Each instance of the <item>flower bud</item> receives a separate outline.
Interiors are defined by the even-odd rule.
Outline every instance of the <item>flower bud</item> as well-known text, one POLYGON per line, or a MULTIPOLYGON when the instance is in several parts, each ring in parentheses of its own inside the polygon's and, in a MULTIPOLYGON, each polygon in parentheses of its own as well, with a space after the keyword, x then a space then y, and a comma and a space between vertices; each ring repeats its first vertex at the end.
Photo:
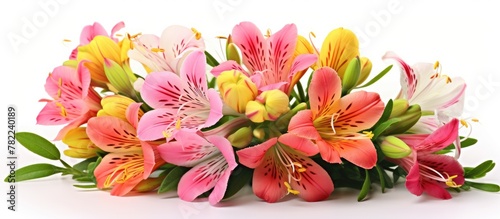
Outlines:
POLYGON ((361 65, 361 73, 359 78, 357 82, 357 85, 359 85, 365 81, 369 76, 372 68, 372 63, 369 59, 365 57, 361 57, 360 59, 361 65))
POLYGON ((253 130, 253 136, 262 141, 264 140, 265 136, 265 130, 262 128, 257 128, 253 130))
POLYGON ((238 63, 239 65, 241 62, 241 60, 240 55, 237 49, 235 44, 233 43, 228 43, 227 47, 226 48, 226 56, 227 60, 232 60, 238 63))
POLYGON ((86 127, 79 127, 69 131, 62 140, 64 144, 68 145, 69 149, 65 150, 64 153, 67 156, 74 158, 89 158, 97 156, 98 147, 90 140, 86 133, 86 127))
POLYGON ((245 75, 241 71, 235 70, 231 70, 222 72, 217 78, 217 85, 219 89, 223 99, 224 103, 239 113, 245 113, 246 107, 248 102, 254 100, 257 95, 257 88, 255 84, 245 75))
MULTIPOLYGON (((111 95, 113 96, 108 96, 102 99, 101 101, 102 109, 98 111, 97 117, 98 116, 111 116, 119 118, 125 120, 123 121, 127 121, 126 116, 126 111, 129 105, 135 102, 131 99, 127 97, 120 95, 111 95)), ((139 116, 142 116, 142 111, 140 111, 141 115, 139 116)))
POLYGON ((305 103, 300 103, 291 110, 286 113, 276 120, 275 124, 278 129, 283 132, 287 130, 289 123, 292 117, 298 112, 307 108, 307 104, 305 103))
POLYGON ((411 149, 405 142, 398 138, 394 136, 388 136, 386 137, 385 137, 380 145, 382 151, 384 155, 390 158, 396 159, 400 159, 405 157, 409 155, 412 151, 411 149))
POLYGON ((133 86, 133 82, 136 78, 127 65, 121 65, 117 63, 110 59, 104 58, 104 72, 111 85, 107 85, 113 92, 126 94, 127 96, 134 97, 136 96, 135 91, 133 86))
POLYGON ((141 181, 133 188, 133 191, 140 192, 150 192, 156 190, 161 184, 165 177, 166 176, 160 176, 156 178, 148 178, 141 181))
POLYGON ((415 125, 417 123, 421 116, 421 110, 420 106, 415 104, 416 105, 411 105, 404 114, 396 117, 394 118, 398 118, 400 121, 394 124, 390 127, 384 131, 383 135, 400 134, 405 132, 415 125))
POLYGON ((402 115, 408 111, 409 105, 408 100, 404 99, 397 99, 393 101, 393 105, 391 113, 389 118, 394 118, 402 115))
POLYGON ((356 57, 351 60, 350 61, 345 71, 344 76, 342 80, 342 93, 345 94, 349 93, 351 89, 355 87, 358 83, 358 80, 360 76, 361 72, 361 63, 359 57, 356 57))
POLYGON ((282 114, 289 111, 289 105, 288 107, 289 100, 287 95, 283 92, 279 90, 268 90, 270 91, 265 91, 258 96, 255 101, 251 101, 247 103, 246 110, 246 114, 249 119, 253 122, 259 123, 265 121, 265 120, 274 121, 282 114))
POLYGON ((237 148, 241 148, 245 147, 249 145, 253 138, 252 128, 250 127, 243 127, 239 129, 232 134, 227 137, 229 138, 227 138, 231 144, 233 146, 237 148))

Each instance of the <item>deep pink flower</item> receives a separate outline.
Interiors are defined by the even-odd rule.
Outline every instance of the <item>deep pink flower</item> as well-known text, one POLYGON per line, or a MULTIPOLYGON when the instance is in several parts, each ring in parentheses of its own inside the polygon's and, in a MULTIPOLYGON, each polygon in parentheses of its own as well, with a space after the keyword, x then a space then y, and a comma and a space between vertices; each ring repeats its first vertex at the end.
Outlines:
POLYGON ((456 159, 450 156, 435 154, 434 153, 448 146, 455 141, 458 135, 458 127, 459 123, 458 119, 452 119, 452 121, 439 128, 431 134, 403 134, 397 136, 412 148, 412 153, 408 157, 400 159, 389 159, 402 167, 408 172, 406 179, 406 187, 411 193, 419 196, 424 192, 437 198, 444 199, 450 199, 452 195, 445 189, 451 187, 458 187, 464 183, 464 172, 462 167, 456 159))

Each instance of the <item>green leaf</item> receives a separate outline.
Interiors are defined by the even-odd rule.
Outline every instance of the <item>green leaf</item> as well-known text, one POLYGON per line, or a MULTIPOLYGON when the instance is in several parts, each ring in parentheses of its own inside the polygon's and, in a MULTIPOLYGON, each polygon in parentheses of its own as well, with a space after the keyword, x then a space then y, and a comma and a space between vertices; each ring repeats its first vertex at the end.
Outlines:
MULTIPOLYGON (((53 175, 58 173, 62 173, 66 169, 49 164, 43 163, 38 163, 40 164, 35 164, 27 166, 26 166, 15 171, 15 181, 17 182, 41 178, 53 175)), ((9 178, 9 176, 3 181, 7 182, 9 178)))
POLYGON ((73 168, 80 171, 83 171, 87 170, 88 166, 91 162, 95 162, 97 159, 97 157, 91 157, 93 158, 89 158, 82 161, 74 165, 73 168))
POLYGON ((487 172, 491 171, 495 165, 492 160, 488 160, 480 164, 476 167, 466 172, 465 171, 464 177, 466 178, 470 178, 474 179, 483 177, 487 172))
POLYGON ((392 118, 382 123, 374 129, 373 134, 373 138, 371 139, 377 139, 379 136, 380 135, 394 124, 401 121, 401 119, 399 118, 392 118))
POLYGON ((219 63, 209 52, 205 51, 204 54, 205 52, 207 64, 211 66, 211 67, 215 67, 215 66, 219 65, 219 63))
POLYGON ((377 165, 376 166, 375 165, 376 169, 376 170, 378 174, 380 182, 382 193, 385 193, 386 184, 385 181, 385 177, 383 173, 385 171, 382 169, 377 165))
POLYGON ((364 85, 356 87, 356 89, 361 88, 363 88, 369 86, 373 84, 379 80, 389 72, 393 66, 394 65, 391 65, 387 67, 378 74, 372 79, 364 85))
MULTIPOLYGON (((470 137, 462 141, 460 145, 461 145, 461 148, 465 148, 473 145, 477 143, 478 141, 477 139, 471 138, 470 137)), ((444 150, 451 150, 455 149, 455 148, 454 144, 450 144, 450 145, 443 149, 444 150)), ((465 137, 461 136, 460 138, 462 139, 465 137)))
POLYGON ((391 98, 387 103, 383 113, 379 120, 377 122, 373 127, 373 129, 376 129, 381 123, 386 122, 389 118, 392 112, 393 105, 393 101, 391 98))
POLYGON ((96 185, 91 184, 87 185, 75 184, 73 186, 78 188, 87 189, 96 188, 96 185))
POLYGON ((18 132, 20 133, 16 133, 16 138, 19 143, 32 152, 36 154, 51 160, 59 160, 60 158, 60 153, 56 146, 46 139, 36 134, 28 132, 18 132))
POLYGON ((94 171, 100 163, 102 161, 102 157, 98 157, 96 161, 94 162, 89 163, 87 169, 88 173, 87 171, 88 176, 92 178, 93 183, 97 184, 97 183, 96 179, 94 175, 94 171))
POLYGON ((365 200, 366 196, 367 196, 371 186, 371 182, 368 170, 365 170, 365 180, 362 187, 360 193, 359 191, 358 199, 357 197, 358 202, 365 200))
POLYGON ((229 178, 225 194, 223 199, 227 199, 233 196, 239 191, 247 184, 249 183, 252 177, 253 173, 252 169, 250 169, 241 165, 239 165, 233 172, 229 178))
POLYGON ((80 182, 93 182, 93 178, 91 177, 92 176, 86 175, 81 176, 75 175, 71 178, 73 179, 80 182))
POLYGON ((466 181, 465 184, 471 187, 481 190, 489 192, 499 192, 500 190, 500 186, 495 184, 487 183, 481 183, 466 181))
POLYGON ((169 172, 162 182, 158 190, 158 193, 162 193, 177 189, 178 184, 181 178, 181 177, 190 169, 186 167, 182 167, 178 166, 169 171, 169 172))

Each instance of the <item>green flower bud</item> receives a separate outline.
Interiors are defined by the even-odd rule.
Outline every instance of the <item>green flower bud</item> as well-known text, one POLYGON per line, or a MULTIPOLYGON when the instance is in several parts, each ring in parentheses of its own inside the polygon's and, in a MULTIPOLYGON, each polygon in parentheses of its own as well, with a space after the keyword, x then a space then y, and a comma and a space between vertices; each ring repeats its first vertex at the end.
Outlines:
POLYGON ((393 107, 389 118, 394 118, 402 115, 408 111, 409 105, 408 100, 404 99, 397 99, 393 101, 393 107))
POLYGON ((264 141, 265 135, 266 134, 264 129, 262 128, 257 128, 253 130, 253 136, 262 141, 263 139, 264 141))
POLYGON ((404 133, 416 124, 420 118, 422 113, 421 114, 421 109, 419 105, 415 104, 416 105, 411 105, 404 114, 396 117, 394 117, 400 119, 400 121, 394 124, 390 127, 384 131, 383 135, 388 136, 386 135, 399 134, 404 133))
POLYGON ((275 124, 278 129, 283 132, 284 132, 287 130, 289 122, 294 115, 301 110, 303 110, 307 108, 307 104, 305 103, 301 103, 299 104, 276 120, 275 124))
POLYGON ((396 159, 400 159, 406 157, 411 154, 412 150, 411 149, 405 142, 398 138, 394 136, 388 136, 386 137, 385 137, 380 145, 382 151, 384 155, 390 158, 396 159))
POLYGON ((229 138, 227 138, 231 144, 233 146, 237 148, 241 148, 245 147, 249 145, 253 138, 252 128, 250 127, 243 127, 239 129, 232 134, 227 137, 229 138))
POLYGON ((230 43, 227 45, 226 52, 226 56, 227 60, 232 60, 238 63, 239 64, 241 64, 241 60, 240 55, 237 49, 235 44, 234 43, 230 43))
POLYGON ((342 93, 344 94, 348 94, 352 88, 353 88, 358 84, 358 80, 360 76, 361 72, 361 63, 359 57, 354 57, 349 63, 345 71, 344 75, 342 79, 342 93))

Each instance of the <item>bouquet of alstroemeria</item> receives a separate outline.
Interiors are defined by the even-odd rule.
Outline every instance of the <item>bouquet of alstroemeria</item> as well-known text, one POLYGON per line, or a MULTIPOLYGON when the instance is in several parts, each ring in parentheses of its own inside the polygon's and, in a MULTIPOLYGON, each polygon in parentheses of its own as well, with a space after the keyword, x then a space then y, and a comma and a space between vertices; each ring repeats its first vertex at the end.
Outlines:
POLYGON ((109 35, 99 23, 84 27, 79 44, 72 52, 68 60, 49 73, 44 87, 51 98, 40 100, 46 104, 37 117, 39 125, 65 125, 55 139, 69 146, 64 155, 85 160, 72 166, 63 160, 57 148, 49 141, 35 134, 26 132, 17 133, 16 140, 30 150, 46 158, 62 161, 63 167, 46 164, 35 164, 16 170, 16 181, 39 178, 59 173, 72 176, 78 183, 75 187, 109 190, 112 195, 122 196, 134 193, 155 191, 161 193, 175 190, 182 200, 190 201, 205 196, 213 205, 234 195, 244 186, 250 184, 256 196, 268 202, 275 202, 292 193, 307 201, 319 201, 328 198, 336 187, 348 187, 360 190, 358 201, 364 200, 374 183, 379 184, 382 191, 393 186, 399 179, 405 178, 407 190, 416 195, 427 194, 442 199, 451 199, 450 191, 468 190, 472 187, 487 191, 499 192, 499 185, 467 181, 482 177, 495 166, 491 159, 475 167, 462 167, 458 160, 461 150, 476 143, 468 131, 475 119, 461 118, 465 88, 464 80, 443 75, 439 62, 409 65, 391 51, 382 58, 395 61, 401 68, 401 91, 395 99, 383 102, 377 93, 361 90, 376 82, 390 71, 392 64, 368 81, 373 66, 368 58, 360 57, 357 38, 350 30, 339 28, 330 32, 319 49, 298 33, 295 24, 288 24, 274 34, 268 31, 265 35, 251 22, 237 24, 228 37, 217 37, 226 42, 225 51, 226 60, 220 63, 207 52, 201 33, 193 28, 170 26, 159 36, 148 34, 115 34, 125 25, 119 22, 109 35), (142 64, 143 69, 131 69, 131 60, 142 64))

